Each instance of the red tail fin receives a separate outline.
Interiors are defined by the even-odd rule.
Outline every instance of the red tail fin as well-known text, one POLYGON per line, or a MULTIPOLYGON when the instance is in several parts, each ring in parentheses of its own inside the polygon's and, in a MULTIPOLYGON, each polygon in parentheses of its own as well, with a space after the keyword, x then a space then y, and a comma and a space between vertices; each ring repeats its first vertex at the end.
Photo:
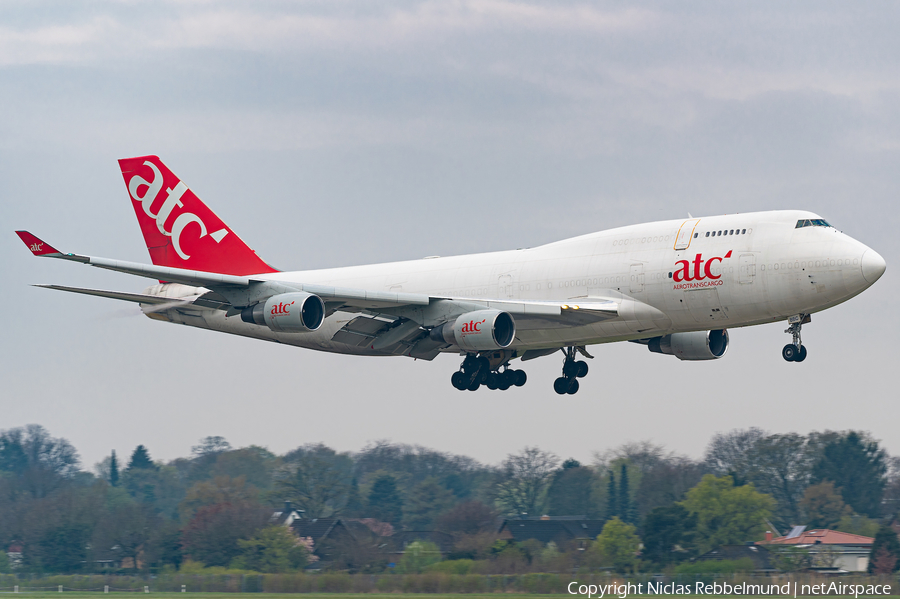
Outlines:
POLYGON ((119 160, 119 164, 152 261, 155 265, 242 276, 252 274, 277 272, 264 262, 180 180, 155 155, 119 160))

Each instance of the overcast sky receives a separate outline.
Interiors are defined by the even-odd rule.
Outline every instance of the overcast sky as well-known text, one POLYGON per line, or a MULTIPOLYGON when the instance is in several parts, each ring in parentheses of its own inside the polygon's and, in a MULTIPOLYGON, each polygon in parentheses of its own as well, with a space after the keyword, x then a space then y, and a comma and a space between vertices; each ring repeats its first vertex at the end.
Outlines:
POLYGON ((280 454, 308 441, 353 451, 376 439, 421 444, 495 463, 528 444, 588 462, 593 452, 645 438, 697 458, 714 432, 754 426, 777 432, 856 428, 871 431, 893 454, 900 454, 897 378, 900 239, 900 4, 892 2, 707 2, 329 1, 180 2, 7 0, 0 5, 0 282, 0 429, 38 422, 75 445, 88 468, 113 449, 124 455, 143 442, 157 460, 186 455, 201 436, 222 435, 237 447, 256 443, 280 454), (528 385, 507 391, 458 392, 449 385, 460 358, 446 354, 431 362, 331 355, 150 321, 134 305, 29 287, 42 282, 141 292, 150 281, 58 261, 33 259, 12 231, 26 227, 61 250, 148 263, 149 259, 115 159, 156 153, 269 263, 284 269, 305 269, 534 246, 570 236, 650 220, 785 208, 810 209, 886 257, 887 274, 861 296, 819 315, 803 330, 810 357, 802 364, 785 363, 779 351, 789 339, 782 324, 732 330, 729 354, 717 361, 691 364, 626 343, 592 347, 591 372, 576 396, 557 396, 551 388, 562 362, 556 355, 527 363, 528 385))

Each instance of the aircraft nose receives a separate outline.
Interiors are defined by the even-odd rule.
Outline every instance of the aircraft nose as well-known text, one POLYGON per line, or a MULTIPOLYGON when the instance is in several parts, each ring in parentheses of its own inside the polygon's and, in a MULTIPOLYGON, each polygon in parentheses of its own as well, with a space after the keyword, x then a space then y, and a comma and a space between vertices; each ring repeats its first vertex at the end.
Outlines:
POLYGON ((884 274, 886 267, 886 263, 881 255, 871 249, 867 249, 863 255, 861 261, 861 268, 864 279, 871 284, 878 280, 884 274))

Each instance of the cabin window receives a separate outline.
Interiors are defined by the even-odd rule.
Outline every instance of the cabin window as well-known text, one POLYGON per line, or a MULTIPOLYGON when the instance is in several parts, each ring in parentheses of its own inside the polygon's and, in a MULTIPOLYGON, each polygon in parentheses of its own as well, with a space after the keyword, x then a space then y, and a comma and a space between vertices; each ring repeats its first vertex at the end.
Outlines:
POLYGON ((694 233, 694 236, 692 237, 697 238, 699 235, 699 233, 694 233))
POLYGON ((705 237, 709 237, 710 235, 710 233, 708 232, 706 232, 705 237))
POLYGON ((746 234, 747 230, 745 229, 743 229, 742 232, 742 234, 746 234))

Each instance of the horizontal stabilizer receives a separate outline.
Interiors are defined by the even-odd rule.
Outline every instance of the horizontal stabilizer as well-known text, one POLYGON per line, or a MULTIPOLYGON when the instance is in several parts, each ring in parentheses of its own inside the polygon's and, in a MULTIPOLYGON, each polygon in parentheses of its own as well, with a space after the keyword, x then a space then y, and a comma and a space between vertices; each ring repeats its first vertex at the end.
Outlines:
POLYGON ((34 287, 38 287, 52 289, 94 296, 146 304, 164 304, 173 302, 173 298, 160 296, 116 291, 99 290, 93 289, 44 284, 38 284, 34 287))

